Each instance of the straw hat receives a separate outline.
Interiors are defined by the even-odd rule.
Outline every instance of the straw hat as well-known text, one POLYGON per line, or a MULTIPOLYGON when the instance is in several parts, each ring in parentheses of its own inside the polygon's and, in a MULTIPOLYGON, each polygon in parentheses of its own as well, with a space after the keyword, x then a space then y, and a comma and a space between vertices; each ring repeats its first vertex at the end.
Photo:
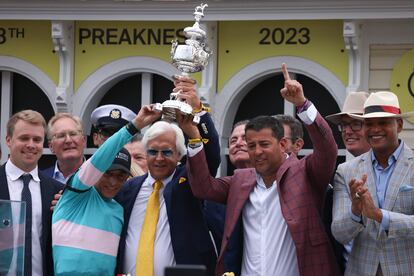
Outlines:
POLYGON ((364 105, 364 111, 362 115, 358 115, 350 114, 351 117, 356 119, 375 118, 381 118, 385 117, 396 118, 403 118, 414 117, 414 112, 409 112, 401 114, 398 98, 394 93, 387 91, 379 91, 381 92, 371 93, 364 105))
POLYGON ((369 95, 369 93, 365 92, 350 92, 347 96, 344 103, 342 110, 342 112, 326 116, 325 119, 335 124, 340 124, 342 115, 346 115, 350 116, 350 114, 363 114, 364 110, 364 103, 367 99, 369 95))

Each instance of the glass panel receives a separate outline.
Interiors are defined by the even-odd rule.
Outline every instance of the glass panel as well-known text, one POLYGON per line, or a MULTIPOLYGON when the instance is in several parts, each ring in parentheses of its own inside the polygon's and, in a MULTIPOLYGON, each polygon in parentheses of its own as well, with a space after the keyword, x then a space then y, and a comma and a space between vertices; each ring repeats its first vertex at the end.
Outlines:
POLYGON ((24 251, 26 206, 25 202, 16 201, 0 200, 0 275, 23 275, 24 261, 24 251))

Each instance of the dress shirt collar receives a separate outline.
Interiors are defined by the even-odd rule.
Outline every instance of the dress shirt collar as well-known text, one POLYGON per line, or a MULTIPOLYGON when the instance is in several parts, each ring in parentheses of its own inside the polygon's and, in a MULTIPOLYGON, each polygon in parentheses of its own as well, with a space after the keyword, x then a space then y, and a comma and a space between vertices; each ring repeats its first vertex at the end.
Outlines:
MULTIPOLYGON (((399 140, 400 143, 396 150, 390 155, 388 159, 388 163, 387 167, 388 167, 394 163, 398 158, 404 146, 404 142, 401 140, 399 140)), ((371 151, 371 157, 372 163, 374 168, 378 168, 380 166, 378 160, 377 160, 373 151, 371 151)))
MULTIPOLYGON (((262 177, 256 172, 256 181, 258 186, 264 189, 268 189, 267 188, 262 177)), ((273 180, 272 186, 276 184, 276 179, 274 182, 273 180)))
MULTIPOLYGON (((63 174, 60 170, 58 165, 58 161, 55 162, 55 167, 53 173, 53 178, 60 181, 60 182, 65 183, 73 173, 67 176, 69 177, 65 178, 63 174)), ((86 160, 85 156, 84 155, 82 165, 86 160)), ((74 174, 76 172, 75 170, 74 174)))
MULTIPOLYGON (((6 164, 5 171, 6 169, 7 174, 13 182, 20 178, 20 176, 27 173, 19 168, 13 164, 11 160, 9 159, 6 164)), ((38 174, 38 167, 36 166, 29 174, 31 175, 33 180, 37 182, 41 182, 40 181, 38 174)))
MULTIPOLYGON (((166 178, 162 180, 163 185, 162 189, 164 189, 169 182, 171 182, 172 179, 176 171, 175 169, 174 171, 171 175, 166 178)), ((150 172, 148 172, 148 176, 144 184, 144 185, 148 185, 152 186, 153 184, 156 180, 151 176, 150 172)))

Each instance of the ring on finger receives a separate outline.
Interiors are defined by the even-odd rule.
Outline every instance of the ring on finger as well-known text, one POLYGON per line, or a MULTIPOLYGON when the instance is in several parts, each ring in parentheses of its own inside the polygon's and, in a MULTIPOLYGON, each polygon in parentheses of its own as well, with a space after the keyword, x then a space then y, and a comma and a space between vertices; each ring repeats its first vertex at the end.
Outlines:
POLYGON ((355 194, 355 198, 358 199, 360 199, 360 195, 357 191, 355 194))

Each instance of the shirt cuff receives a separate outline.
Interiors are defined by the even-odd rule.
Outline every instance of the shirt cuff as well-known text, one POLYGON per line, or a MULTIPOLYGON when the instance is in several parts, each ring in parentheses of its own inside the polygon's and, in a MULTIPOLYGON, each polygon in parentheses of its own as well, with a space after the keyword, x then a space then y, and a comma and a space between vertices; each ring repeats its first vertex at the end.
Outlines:
POLYGON ((196 155, 198 153, 203 149, 203 144, 199 145, 201 146, 195 148, 191 148, 187 146, 188 157, 192 157, 196 155))
POLYGON ((311 125, 315 120, 317 115, 317 110, 313 103, 311 103, 311 105, 305 110, 297 114, 298 116, 302 121, 304 123, 307 125, 311 125))
POLYGON ((352 213, 352 208, 350 205, 349 212, 350 216, 352 220, 354 220, 356 222, 360 223, 362 219, 361 216, 358 216, 352 213))
POLYGON ((383 218, 382 216, 381 226, 383 230, 388 231, 389 229, 390 220, 389 213, 387 210, 380 209, 382 213, 383 218))

